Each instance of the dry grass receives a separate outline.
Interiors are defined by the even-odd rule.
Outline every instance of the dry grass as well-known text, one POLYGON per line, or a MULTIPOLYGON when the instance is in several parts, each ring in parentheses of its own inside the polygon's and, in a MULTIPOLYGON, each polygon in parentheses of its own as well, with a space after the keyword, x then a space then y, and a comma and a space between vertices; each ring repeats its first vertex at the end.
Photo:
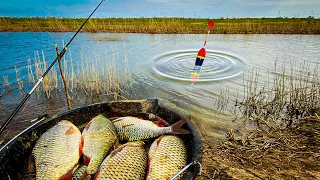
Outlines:
POLYGON ((10 84, 8 80, 8 76, 3 76, 3 84, 5 91, 6 95, 7 94, 11 92, 10 84))
MULTIPOLYGON (((109 32, 132 33, 143 33, 188 34, 202 34, 207 32, 207 23, 209 19, 189 18, 91 18, 82 31, 89 32, 109 32)), ((304 18, 235 18, 234 19, 224 18, 214 19, 216 24, 211 33, 222 34, 320 34, 320 20, 312 17, 304 18)), ((34 31, 65 32, 76 31, 84 21, 84 19, 78 18, 56 18, 52 17, 46 18, 20 18, 0 17, 0 31, 34 31)))
POLYGON ((291 67, 276 64, 272 72, 267 74, 267 77, 261 77, 259 70, 253 69, 248 71, 249 77, 244 79, 244 97, 242 100, 236 99, 235 106, 230 110, 227 105, 232 103, 230 99, 230 93, 228 89, 221 91, 220 97, 217 101, 216 106, 220 112, 225 111, 234 112, 237 108, 236 116, 238 121, 244 122, 244 125, 254 125, 255 130, 242 132, 239 130, 230 129, 226 136, 228 140, 220 143, 205 142, 203 148, 203 174, 197 179, 320 179, 319 167, 320 159, 320 100, 320 78, 318 72, 318 65, 306 61, 301 63, 292 63, 291 67), (243 133, 242 137, 235 137, 235 133, 236 135, 243 133))
POLYGON ((218 144, 214 144, 204 143, 203 150, 204 155, 203 160, 203 174, 197 179, 320 179, 319 167, 320 159, 320 117, 314 116, 298 121, 300 122, 291 127, 286 129, 266 131, 253 131, 246 134, 240 139, 231 140, 218 144))
POLYGON ((274 68, 263 76, 260 74, 260 70, 256 68, 248 69, 243 77, 243 93, 235 92, 231 91, 228 87, 220 90, 220 94, 215 101, 214 108, 220 113, 229 113, 234 116, 236 120, 244 122, 247 125, 254 126, 262 130, 284 128, 290 126, 298 119, 312 116, 316 110, 320 108, 320 78, 318 70, 318 64, 307 61, 297 62, 299 61, 291 61, 279 65, 276 61, 274 68))
POLYGON ((121 42, 125 42, 128 40, 121 37, 114 35, 111 36, 107 36, 97 37, 91 37, 90 40, 95 41, 112 41, 121 42))
MULTIPOLYGON (((71 51, 68 51, 63 60, 63 73, 65 77, 69 92, 69 97, 72 102, 84 97, 87 99, 87 103, 101 102, 100 96, 105 100, 111 100, 126 99, 125 97, 132 93, 132 82, 130 73, 128 73, 128 64, 126 55, 122 63, 119 61, 117 53, 108 55, 107 52, 94 51, 94 57, 90 58, 85 54, 81 52, 81 58, 77 60, 78 64, 74 65, 73 62, 74 62, 71 51)), ((43 93, 47 99, 54 99, 63 88, 56 69, 52 69, 43 80, 40 88, 37 89, 37 94, 39 99, 41 98, 43 93)), ((47 67, 47 63, 44 55, 42 51, 42 60, 36 51, 35 56, 34 65, 29 59, 28 66, 28 80, 31 85, 35 85, 35 79, 39 79, 46 69, 47 67)))

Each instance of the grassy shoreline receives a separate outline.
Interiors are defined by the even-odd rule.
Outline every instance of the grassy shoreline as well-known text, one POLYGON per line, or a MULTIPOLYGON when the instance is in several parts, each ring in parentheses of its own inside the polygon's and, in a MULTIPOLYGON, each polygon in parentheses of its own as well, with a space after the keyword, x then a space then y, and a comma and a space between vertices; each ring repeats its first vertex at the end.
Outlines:
MULTIPOLYGON (((207 32, 207 23, 209 19, 187 18, 93 18, 88 21, 87 25, 83 28, 82 32, 106 32, 129 33, 141 33, 174 34, 202 34, 207 32)), ((235 18, 231 19, 227 18, 213 19, 215 22, 215 26, 211 32, 214 34, 320 34, 320 19, 310 17, 308 18, 235 18)), ((52 17, 46 18, 38 18, 32 17, 28 18, 0 17, 0 32, 69 32, 76 31, 84 21, 84 18, 56 18, 52 17)))

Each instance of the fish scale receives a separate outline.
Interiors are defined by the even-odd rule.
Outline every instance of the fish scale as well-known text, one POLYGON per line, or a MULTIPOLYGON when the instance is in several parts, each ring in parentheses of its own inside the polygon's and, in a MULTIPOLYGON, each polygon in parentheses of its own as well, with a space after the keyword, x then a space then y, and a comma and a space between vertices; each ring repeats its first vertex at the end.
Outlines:
MULTIPOLYGON (((149 160, 148 158, 149 164, 148 171, 147 180, 158 180, 169 179, 186 165, 187 155, 186 148, 181 138, 177 136, 171 135, 163 135, 153 142, 150 148, 149 153, 149 160)), ((182 178, 181 174, 177 179, 177 180, 182 178)))
POLYGON ((32 152, 32 155, 34 162, 30 161, 29 164, 30 171, 33 171, 33 167, 35 167, 36 175, 36 179, 52 179, 50 180, 60 179, 63 177, 72 175, 72 171, 79 159, 81 155, 81 134, 78 128, 68 121, 62 120, 58 124, 51 128, 42 135, 37 142, 32 152))
POLYGON ((115 179, 121 179, 140 180, 144 179, 145 175, 145 170, 147 162, 147 154, 144 148, 144 143, 141 141, 137 141, 135 142, 130 142, 123 145, 109 154, 107 158, 103 161, 95 177, 96 180, 106 179, 110 180, 115 179))
POLYGON ((87 166, 83 165, 81 165, 74 173, 71 179, 72 180, 81 180, 79 179, 83 178, 84 175, 86 171, 87 166))

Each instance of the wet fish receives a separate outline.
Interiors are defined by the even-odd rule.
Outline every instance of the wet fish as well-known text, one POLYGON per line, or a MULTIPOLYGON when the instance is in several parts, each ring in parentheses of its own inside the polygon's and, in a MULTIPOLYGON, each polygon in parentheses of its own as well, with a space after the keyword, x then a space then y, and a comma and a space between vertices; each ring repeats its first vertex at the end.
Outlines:
POLYGON ((95 174, 98 169, 100 165, 112 148, 118 144, 118 141, 115 127, 112 122, 101 114, 92 119, 86 126, 82 132, 83 140, 83 146, 84 164, 88 166, 87 169, 87 174, 91 175, 95 174))
MULTIPOLYGON (((154 141, 151 146, 149 150, 148 157, 148 169, 147 180, 158 180, 169 179, 179 171, 186 165, 187 161, 187 151, 182 139, 177 136, 171 135, 163 135, 154 141)), ((182 178, 182 174, 176 178, 177 180, 182 178)))
POLYGON ((186 119, 181 120, 171 126, 167 127, 160 127, 158 126, 154 123, 150 121, 137 118, 138 117, 122 117, 113 121, 114 124, 117 130, 119 140, 134 141, 139 140, 143 140, 152 138, 157 137, 164 134, 187 134, 190 132, 180 127, 186 122, 186 119))
POLYGON ((121 146, 109 154, 103 162, 100 167, 94 179, 96 180, 107 179, 109 180, 118 179, 143 180, 145 177, 145 171, 147 163, 147 153, 144 147, 144 143, 141 141, 136 141, 134 142, 129 142, 121 146))
POLYGON ((65 120, 62 120, 54 126, 48 130, 40 137, 32 151, 29 161, 29 171, 32 172, 36 171, 36 180, 44 179, 42 180, 48 179, 52 180, 65 179, 71 179, 74 168, 82 154, 82 148, 81 133, 77 127, 70 122, 65 120))

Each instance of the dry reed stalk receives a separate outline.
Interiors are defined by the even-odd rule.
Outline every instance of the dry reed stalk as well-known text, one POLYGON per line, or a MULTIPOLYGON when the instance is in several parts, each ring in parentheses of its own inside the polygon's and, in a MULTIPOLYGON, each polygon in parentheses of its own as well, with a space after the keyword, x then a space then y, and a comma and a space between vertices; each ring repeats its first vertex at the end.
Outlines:
POLYGON ((11 91, 10 84, 8 78, 8 76, 2 76, 3 78, 3 85, 5 89, 6 94, 7 93, 10 93, 11 91))
MULTIPOLYGON (((62 82, 63 82, 65 94, 66 99, 68 108, 69 110, 71 109, 71 105, 68 93, 68 87, 66 83, 65 76, 64 78, 63 71, 61 61, 61 57, 59 57, 58 62, 60 74, 62 82)), ((59 56, 58 44, 57 46, 57 43, 55 47, 56 49, 56 55, 59 56)), ((58 90, 58 80, 57 76, 55 76, 56 87, 58 90)), ((73 71, 73 67, 72 65, 72 69, 73 71)))
POLYGON ((313 115, 315 109, 320 108, 319 94, 320 96, 320 83, 316 65, 313 71, 313 74, 309 73, 311 68, 310 63, 308 62, 304 62, 298 65, 299 67, 292 66, 290 70, 286 69, 284 65, 277 71, 277 64, 275 64, 275 70, 273 80, 269 88, 270 81, 261 87, 258 87, 259 78, 259 72, 252 70, 249 76, 246 86, 244 86, 245 98, 242 102, 239 103, 239 111, 245 116, 244 120, 252 122, 256 124, 258 128, 265 129, 277 129, 281 127, 286 127, 291 126, 295 119, 307 117, 313 115), (293 73, 297 69, 305 70, 298 73, 299 74, 293 73), (289 71, 289 75, 286 73, 289 71))
POLYGON ((18 85, 19 90, 21 95, 24 95, 25 93, 24 86, 23 82, 20 77, 20 73, 17 68, 15 65, 15 67, 16 77, 18 85))
POLYGON ((35 85, 35 81, 33 73, 32 66, 30 58, 28 60, 28 79, 29 83, 33 85, 34 83, 35 85))

